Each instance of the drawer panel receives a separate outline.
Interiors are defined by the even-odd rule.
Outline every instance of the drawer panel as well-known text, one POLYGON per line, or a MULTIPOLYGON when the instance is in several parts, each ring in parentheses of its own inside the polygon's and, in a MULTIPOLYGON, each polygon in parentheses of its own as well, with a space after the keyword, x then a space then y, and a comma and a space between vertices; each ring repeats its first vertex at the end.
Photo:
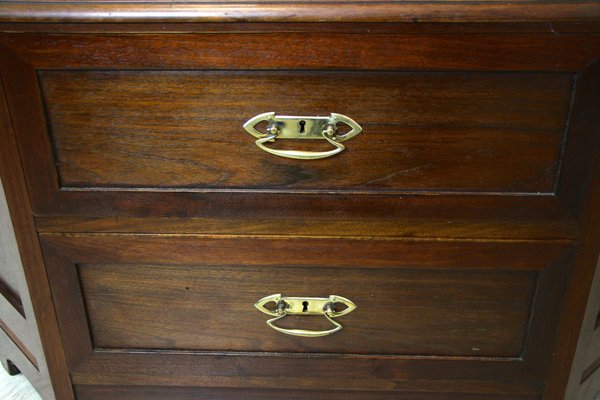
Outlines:
MULTIPOLYGON (((266 237, 209 237, 189 235, 41 234, 41 238, 69 367, 77 385, 109 384, 241 387, 304 388, 323 388, 323 370, 332 389, 427 391, 474 391, 536 395, 545 375, 573 249, 571 244, 556 242, 489 242, 483 241, 322 239, 266 237), (332 293, 350 298, 359 308, 336 319, 344 329, 329 336, 308 338, 285 335, 266 326, 268 316, 253 308, 254 301, 277 292, 289 296, 326 297, 332 293), (287 379, 271 381, 292 368, 296 372, 287 379), (161 364, 170 363, 177 371, 161 372, 161 364)), ((287 316, 281 327, 320 330, 330 327, 321 316, 287 316)))
MULTIPOLYGON (((542 73, 457 73, 237 71, 49 71, 39 74, 62 188, 110 187, 115 188, 203 188, 345 190, 413 190, 551 193, 556 183, 561 143, 569 104, 572 74, 542 73), (254 145, 254 138, 241 127, 248 118, 269 111, 291 115, 328 115, 332 112, 348 115, 362 125, 363 132, 348 142, 346 151, 331 159, 307 161, 284 159, 264 152, 254 145)), ((270 146, 318 151, 323 151, 332 145, 318 141, 281 140, 270 146)))
MULTIPOLYGON (((537 273, 529 271, 499 271, 421 270, 388 268, 354 269, 348 268, 276 267, 230 266, 116 265, 80 264, 78 269, 94 343, 98 348, 140 348, 186 350, 303 352, 477 356, 519 357, 523 345, 537 273), (339 294, 352 300, 359 306, 356 310, 336 320, 345 327, 332 337, 300 338, 281 334, 268 327, 265 322, 270 317, 253 308, 252 304, 261 298, 276 293, 291 296, 327 297, 331 294, 339 294)), ((317 316, 289 316, 278 322, 279 327, 321 331, 333 328, 324 318, 317 316)))
MULTIPOLYGON (((598 79, 599 35, 535 33, 400 33, 392 27, 379 26, 378 32, 334 33, 323 23, 310 32, 147 34, 1 34, 2 72, 12 123, 22 156, 34 212, 38 217, 112 218, 170 218, 220 220, 314 221, 327 224, 338 220, 356 224, 349 232, 368 220, 374 228, 359 235, 377 235, 379 221, 395 222, 405 218, 429 218, 446 223, 480 224, 520 221, 524 227, 513 231, 518 237, 557 238, 544 224, 559 221, 561 231, 569 233, 580 212, 597 139, 590 119, 600 102, 599 91, 590 89, 598 79), (362 124, 365 131, 348 141, 346 150, 331 158, 310 161, 284 159, 261 151, 241 126, 248 118, 271 110, 281 115, 328 115, 332 112, 345 114, 362 124)), ((273 145, 293 149, 323 150, 324 142, 279 140, 273 145)))

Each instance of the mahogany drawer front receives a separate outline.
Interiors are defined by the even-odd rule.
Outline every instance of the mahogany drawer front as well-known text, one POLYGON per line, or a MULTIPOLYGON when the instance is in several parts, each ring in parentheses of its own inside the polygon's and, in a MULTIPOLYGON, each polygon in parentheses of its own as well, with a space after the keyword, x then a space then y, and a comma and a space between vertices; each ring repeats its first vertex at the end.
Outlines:
MULTIPOLYGON (((600 36, 593 34, 399 34, 275 32, 268 34, 242 33, 94 35, 90 34, 2 34, 0 40, 6 51, 2 66, 9 108, 23 157, 35 214, 40 217, 81 217, 282 219, 375 220, 425 216, 441 220, 456 219, 547 222, 568 220, 563 227, 539 236, 548 237, 572 230, 566 226, 578 216, 592 160, 591 152, 578 149, 593 148, 597 136, 585 119, 598 103, 598 91, 588 90, 598 67, 592 62, 600 53, 600 36), (290 160, 262 152, 241 125, 249 118, 271 110, 280 115, 327 115, 332 112, 346 114, 363 126, 364 131, 347 142, 346 151, 323 160, 290 160), (328 51, 347 41, 354 44, 343 51, 328 51)), ((323 144, 278 140, 275 146, 322 148, 323 144)))
MULTIPOLYGON (((573 249, 569 244, 390 240, 369 240, 235 237, 106 235, 92 234, 67 235, 41 234, 41 238, 67 359, 75 384, 147 384, 144 368, 157 368, 162 360, 172 360, 176 369, 192 368, 167 384, 195 386, 252 386, 265 384, 261 379, 273 379, 286 364, 293 361, 299 376, 265 386, 299 388, 324 388, 319 369, 328 368, 327 386, 333 389, 398 390, 424 390, 426 386, 411 388, 401 384, 404 373, 455 392, 467 380, 473 385, 490 385, 490 392, 536 395, 545 374, 564 284, 573 249), (277 293, 287 296, 326 297, 335 293, 356 302, 357 310, 336 319, 344 329, 329 336, 308 338, 285 335, 266 326, 267 317, 252 306, 261 297, 277 293), (427 364, 440 365, 439 376, 419 376, 424 356, 427 364), (107 375, 102 366, 104 362, 127 363, 127 371, 116 369, 107 375), (457 369, 446 370, 454 362, 457 369)), ((331 329, 322 317, 289 316, 279 322, 283 328, 319 330, 331 329)))

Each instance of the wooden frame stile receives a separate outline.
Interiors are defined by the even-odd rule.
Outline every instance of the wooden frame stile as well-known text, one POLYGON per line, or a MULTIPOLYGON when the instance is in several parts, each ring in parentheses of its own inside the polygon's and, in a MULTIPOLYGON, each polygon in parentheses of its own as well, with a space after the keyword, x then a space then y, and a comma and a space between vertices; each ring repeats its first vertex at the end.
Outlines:
POLYGON ((26 281, 28 292, 20 293, 28 330, 33 344, 30 350, 38 365, 31 365, 28 359, 22 357, 19 351, 10 351, 6 356, 13 357, 17 366, 30 380, 41 394, 49 399, 55 398, 68 400, 74 399, 70 379, 67 370, 57 322, 35 225, 28 192, 19 157, 19 150, 15 140, 13 120, 6 102, 5 94, 8 68, 4 63, 9 57, 0 57, 3 68, 0 72, 0 161, 0 173, 7 197, 7 203, 12 223, 26 281))

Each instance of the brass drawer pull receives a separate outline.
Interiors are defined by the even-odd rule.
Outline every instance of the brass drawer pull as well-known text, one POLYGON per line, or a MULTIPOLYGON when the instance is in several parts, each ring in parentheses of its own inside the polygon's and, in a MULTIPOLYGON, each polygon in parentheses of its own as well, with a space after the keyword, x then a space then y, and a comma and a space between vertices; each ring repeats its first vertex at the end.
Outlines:
POLYGON ((341 143, 359 134, 363 129, 353 120, 341 114, 333 113, 328 117, 290 116, 276 116, 274 112, 268 112, 256 116, 247 121, 243 126, 246 131, 257 138, 255 144, 264 151, 282 157, 297 159, 319 159, 329 157, 339 153, 346 147, 341 143), (295 150, 279 150, 266 147, 266 143, 275 141, 275 139, 318 139, 325 140, 336 147, 329 151, 316 152, 295 150), (348 132, 343 134, 337 134, 340 123, 347 125, 352 129, 348 132), (259 132, 255 126, 261 122, 267 122, 266 132, 259 132))
POLYGON ((274 294, 263 298, 254 304, 257 309, 264 313, 275 317, 266 322, 271 328, 288 335, 307 337, 317 337, 329 335, 342 329, 342 325, 332 319, 338 317, 348 314, 357 307, 353 302, 348 299, 341 296, 331 295, 327 298, 293 297, 282 297, 281 294, 274 294), (316 331, 300 329, 289 329, 278 327, 274 323, 287 315, 322 315, 335 326, 331 330, 316 331), (340 311, 335 310, 337 304, 344 305, 346 308, 340 311), (269 308, 265 306, 270 303, 275 303, 275 308, 269 308))

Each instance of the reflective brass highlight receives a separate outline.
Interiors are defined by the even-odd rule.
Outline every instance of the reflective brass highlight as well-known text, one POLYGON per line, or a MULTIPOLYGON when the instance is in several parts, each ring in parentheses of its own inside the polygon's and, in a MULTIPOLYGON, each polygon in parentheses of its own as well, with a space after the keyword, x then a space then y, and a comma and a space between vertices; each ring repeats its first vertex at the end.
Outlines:
POLYGON ((343 151, 345 147, 341 142, 348 140, 361 132, 362 128, 352 119, 341 114, 333 113, 328 117, 308 116, 276 116, 274 112, 268 112, 256 116, 247 121, 243 126, 246 131, 258 139, 254 143, 264 151, 281 157, 306 160, 330 157, 343 151), (280 150, 269 148, 266 143, 275 141, 275 139, 318 139, 325 140, 335 147, 331 151, 316 152, 293 150, 280 150), (338 127, 341 123, 347 125, 352 129, 344 134, 337 135, 338 127), (259 132, 255 126, 261 122, 267 122, 266 132, 259 132))
POLYGON ((282 333, 295 336, 310 337, 317 337, 329 335, 342 329, 342 325, 332 319, 338 317, 345 315, 357 308, 356 304, 344 297, 335 295, 331 295, 327 298, 299 297, 282 297, 281 294, 274 294, 261 299, 254 304, 257 309, 264 313, 275 317, 266 322, 272 328, 282 333), (276 321, 287 315, 322 315, 335 326, 331 330, 316 331, 300 329, 288 329, 279 327, 275 325, 276 321), (340 311, 335 311, 336 304, 341 304, 347 307, 340 311), (275 307, 271 309, 264 307, 270 303, 275 303, 275 307))

